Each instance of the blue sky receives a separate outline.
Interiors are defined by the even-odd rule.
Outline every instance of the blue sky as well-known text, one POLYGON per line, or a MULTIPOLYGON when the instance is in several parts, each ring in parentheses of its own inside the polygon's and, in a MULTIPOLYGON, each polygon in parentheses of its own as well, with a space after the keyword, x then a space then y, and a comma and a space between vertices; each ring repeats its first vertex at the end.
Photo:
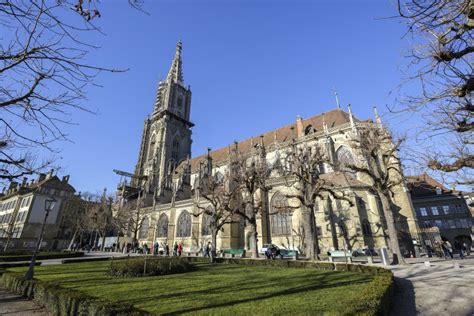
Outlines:
MULTIPOLYGON (((89 88, 87 106, 97 111, 97 115, 75 112, 73 118, 77 125, 66 127, 72 143, 62 143, 57 146, 63 148, 58 163, 63 166, 62 174, 71 174, 71 182, 78 191, 96 191, 106 187, 113 192, 119 179, 111 169, 133 170, 136 163, 144 119, 152 110, 157 82, 165 77, 173 57, 177 39, 183 42, 183 66, 185 83, 190 85, 193 93, 191 119, 194 123, 192 156, 203 154, 208 146, 215 149, 292 122, 298 116, 307 117, 335 108, 334 89, 338 91, 342 105, 352 104, 354 113, 361 118, 373 117, 372 106, 377 105, 382 113, 386 104, 394 103, 393 93, 404 77, 400 69, 406 65, 405 53, 409 43, 403 37, 405 26, 395 19, 387 19, 397 13, 391 0, 377 1, 267 1, 177 0, 161 1, 145 0, 144 8, 148 15, 129 8, 125 1, 103 1, 100 5, 102 16, 96 23, 106 35, 92 34, 86 39, 102 47, 89 56, 94 63, 108 67, 129 68, 127 72, 119 74, 102 73, 96 80, 101 87, 89 88)), ((403 130, 403 125, 396 128, 403 130)))

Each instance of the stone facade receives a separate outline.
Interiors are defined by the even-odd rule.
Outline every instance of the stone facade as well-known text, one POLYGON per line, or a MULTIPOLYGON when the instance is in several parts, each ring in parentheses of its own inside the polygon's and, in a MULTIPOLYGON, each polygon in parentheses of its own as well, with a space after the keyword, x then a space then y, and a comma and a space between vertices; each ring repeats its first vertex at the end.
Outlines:
MULTIPOLYGON (((353 116, 350 110, 344 111, 339 108, 305 119, 298 117, 294 123, 191 159, 191 127, 190 118, 191 90, 183 85, 181 54, 181 43, 178 43, 176 53, 169 73, 165 81, 159 83, 157 100, 151 117, 145 121, 139 157, 132 187, 139 187, 142 194, 130 194, 126 197, 124 186, 120 191, 123 201, 141 198, 148 215, 144 220, 138 241, 149 245, 155 242, 172 244, 182 242, 185 251, 195 252, 210 240, 206 216, 192 216, 197 213, 195 193, 202 173, 226 175, 233 150, 247 155, 258 146, 264 146, 267 160, 273 171, 268 182, 268 190, 263 198, 265 209, 258 219, 258 248, 269 242, 288 249, 300 249, 303 241, 301 210, 292 206, 293 202, 286 198, 292 189, 285 182, 284 178, 278 171, 280 166, 285 164, 284 153, 293 142, 300 146, 317 143, 324 147, 333 161, 338 161, 341 165, 364 158, 349 145, 361 127, 382 123, 377 115, 375 124, 372 120, 363 121, 353 116), (288 203, 292 212, 274 214, 271 209, 282 205, 288 203)), ((366 246, 373 248, 387 246, 383 213, 377 197, 370 193, 371 182, 363 174, 336 171, 328 164, 321 167, 326 178, 336 185, 341 192, 350 193, 353 206, 345 201, 326 199, 319 201, 316 216, 321 252, 344 248, 357 249, 366 246)), ((403 242, 401 247, 410 251, 414 240, 420 241, 418 226, 409 194, 403 182, 395 190, 394 202, 398 208, 397 225, 403 242)), ((251 240, 246 223, 242 220, 228 225, 218 234, 217 249, 240 248, 249 249, 251 240)))
POLYGON ((37 180, 33 180, 28 183, 26 177, 21 184, 12 181, 8 190, 0 195, 0 247, 4 247, 8 241, 8 249, 31 249, 35 247, 40 233, 45 214, 45 200, 51 197, 55 198, 56 202, 46 221, 45 230, 42 245, 42 249, 64 249, 69 241, 62 238, 64 228, 63 219, 65 215, 65 206, 69 198, 73 196, 75 190, 68 182, 70 176, 66 176, 60 179, 51 172, 47 174, 40 174, 37 180))

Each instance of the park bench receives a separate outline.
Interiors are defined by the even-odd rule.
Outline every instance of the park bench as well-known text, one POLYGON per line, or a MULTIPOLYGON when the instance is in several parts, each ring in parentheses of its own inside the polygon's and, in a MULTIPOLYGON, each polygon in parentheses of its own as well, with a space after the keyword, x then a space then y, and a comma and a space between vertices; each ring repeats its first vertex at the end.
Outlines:
POLYGON ((298 260, 298 251, 296 250, 294 250, 280 249, 280 252, 281 258, 290 258, 296 260, 298 260))
POLYGON ((225 249, 222 251, 222 255, 223 257, 232 258, 236 257, 241 258, 245 257, 245 249, 243 248, 232 248, 230 249, 225 249))
POLYGON ((367 262, 370 264, 374 263, 373 262, 373 258, 370 256, 365 255, 364 253, 359 250, 354 251, 346 250, 348 251, 340 250, 336 250, 332 251, 328 251, 329 258, 328 258, 330 262, 335 262, 334 258, 344 258, 347 262, 352 263, 354 260, 354 258, 366 258, 367 262))

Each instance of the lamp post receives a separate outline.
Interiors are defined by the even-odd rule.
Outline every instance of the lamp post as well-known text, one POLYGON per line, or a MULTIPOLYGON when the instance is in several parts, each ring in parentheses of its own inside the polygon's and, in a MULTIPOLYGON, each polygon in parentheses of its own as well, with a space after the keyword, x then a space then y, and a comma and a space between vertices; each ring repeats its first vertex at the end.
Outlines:
POLYGON ((50 197, 45 200, 45 216, 42 225, 41 231, 38 239, 37 244, 32 256, 29 267, 28 271, 26 273, 24 278, 27 280, 31 280, 33 278, 34 272, 34 268, 36 260, 37 254, 38 253, 41 246, 42 241, 46 222, 50 212, 53 210, 56 203, 56 199, 54 197, 50 197))

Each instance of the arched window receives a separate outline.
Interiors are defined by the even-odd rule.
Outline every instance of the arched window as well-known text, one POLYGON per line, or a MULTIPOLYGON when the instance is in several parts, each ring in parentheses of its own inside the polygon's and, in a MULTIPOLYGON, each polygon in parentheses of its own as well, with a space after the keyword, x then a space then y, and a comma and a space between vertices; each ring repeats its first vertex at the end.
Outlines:
POLYGON ((167 237, 168 235, 168 228, 169 220, 167 215, 163 213, 159 217, 156 229, 157 229, 156 233, 156 237, 160 238, 163 237, 167 237))
POLYGON ((184 105, 183 98, 180 94, 180 96, 178 96, 177 101, 177 112, 179 116, 183 116, 183 111, 184 105))
POLYGON ((292 214, 291 210, 288 205, 288 200, 285 196, 278 192, 273 195, 271 202, 271 213, 270 217, 271 223, 271 231, 273 235, 291 235, 292 227, 292 214))
POLYGON ((203 213, 202 222, 201 232, 202 236, 212 235, 211 234, 211 228, 212 216, 206 213, 203 213))
POLYGON ((179 156, 179 151, 180 145, 178 137, 175 137, 172 144, 172 157, 177 164, 179 156))
POLYGON ((191 235, 191 218, 190 214, 186 211, 183 211, 179 216, 177 222, 177 226, 176 237, 190 237, 191 235))
POLYGON ((305 129, 305 135, 313 134, 315 130, 314 129, 312 126, 313 125, 308 125, 305 129))
POLYGON ((156 140, 156 136, 154 133, 152 137, 151 138, 151 139, 148 152, 148 160, 149 160, 153 159, 155 151, 156 140))
POLYGON ((345 146, 341 146, 336 152, 336 158, 338 163, 341 170, 346 171, 351 171, 353 170, 349 168, 350 165, 354 165, 355 161, 353 156, 350 150, 345 146))
POLYGON ((141 228, 140 226, 139 238, 142 239, 146 238, 148 237, 149 221, 148 217, 145 217, 142 221, 141 228))
POLYGON ((362 222, 362 227, 363 235, 367 237, 371 237, 372 236, 372 232, 370 224, 368 220, 366 219, 365 218, 362 222))

